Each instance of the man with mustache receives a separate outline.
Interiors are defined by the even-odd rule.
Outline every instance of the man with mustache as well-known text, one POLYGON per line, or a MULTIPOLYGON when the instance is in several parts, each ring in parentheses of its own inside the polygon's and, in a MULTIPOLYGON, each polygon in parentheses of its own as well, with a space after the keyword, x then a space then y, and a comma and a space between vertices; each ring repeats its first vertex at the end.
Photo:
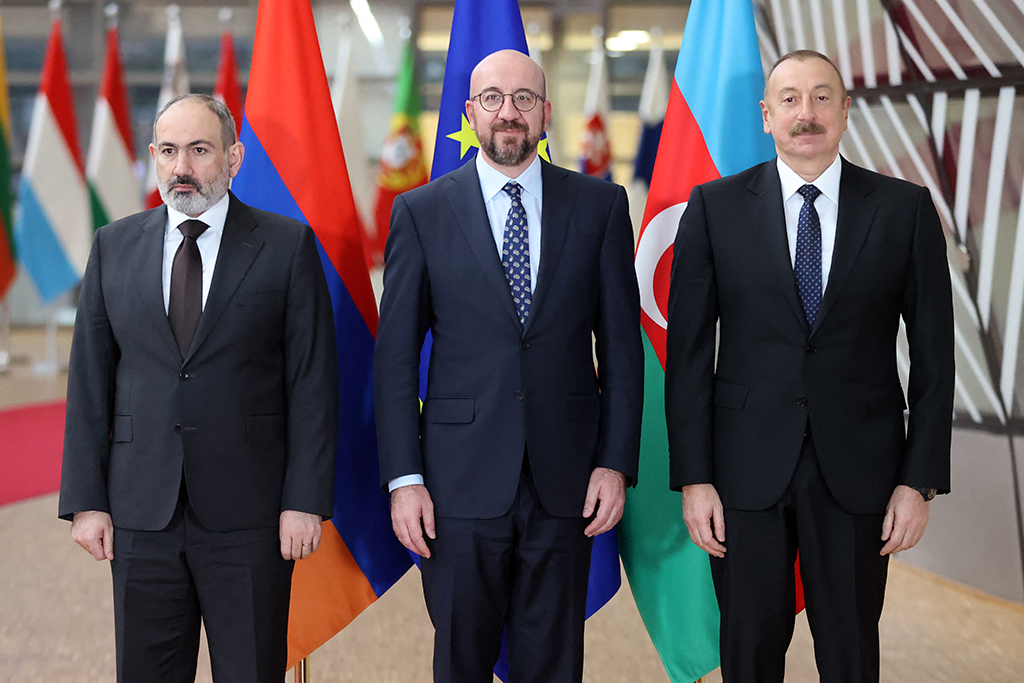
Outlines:
POLYGON ((337 372, 332 308, 313 233, 307 225, 241 204, 227 189, 245 155, 228 108, 206 95, 187 95, 170 102, 157 114, 151 147, 164 206, 116 221, 97 232, 81 291, 70 361, 65 442, 59 514, 72 522, 71 537, 98 560, 110 560, 113 581, 118 682, 123 683, 179 683, 195 679, 201 621, 207 634, 215 682, 280 683, 284 675, 290 584, 294 560, 308 557, 318 547, 322 520, 332 515, 337 413, 337 372))
POLYGON ((474 68, 466 113, 483 152, 454 172, 398 197, 393 207, 374 364, 376 414, 383 485, 391 491, 393 527, 402 544, 420 556, 425 600, 435 631, 433 675, 437 683, 490 683, 506 626, 511 680, 536 683, 568 683, 582 680, 583 628, 592 537, 611 529, 622 515, 625 487, 636 482, 643 380, 638 288, 632 263, 632 233, 625 191, 616 185, 556 167, 538 158, 537 146, 551 116, 543 72, 527 55, 510 50, 490 54, 474 68), (429 329, 433 340, 422 415, 417 397, 420 350, 429 329))
POLYGON ((683 514, 692 542, 708 552, 721 613, 722 672, 725 683, 782 683, 794 622, 794 562, 797 552, 820 680, 826 683, 879 681, 879 627, 889 555, 915 546, 926 528, 930 498, 948 491, 954 367, 951 290, 942 228, 927 189, 858 168, 838 155, 851 101, 835 67, 824 55, 802 50, 781 57, 769 74, 761 107, 765 132, 773 135, 778 157, 739 174, 695 187, 675 239, 668 316, 666 394, 672 489, 681 490, 683 514), (905 399, 897 369, 897 337, 903 319, 911 358, 908 386, 909 420, 904 424, 905 399))

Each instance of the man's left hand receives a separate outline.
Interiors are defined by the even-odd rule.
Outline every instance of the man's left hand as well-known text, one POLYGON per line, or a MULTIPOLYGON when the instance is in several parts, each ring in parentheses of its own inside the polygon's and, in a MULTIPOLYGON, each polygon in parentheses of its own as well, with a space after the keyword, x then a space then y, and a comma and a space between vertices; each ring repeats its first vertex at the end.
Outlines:
POLYGON ((286 510, 281 513, 279 526, 281 547, 281 554, 285 560, 296 560, 308 558, 320 545, 322 526, 322 518, 318 515, 292 510, 286 510))
POLYGON ((929 514, 929 505, 918 491, 905 485, 898 485, 894 491, 887 506, 883 523, 881 539, 887 542, 880 552, 882 556, 912 548, 920 541, 927 525, 929 514))
POLYGON ((620 472, 602 467, 598 467, 593 470, 589 483, 584 508, 582 514, 584 518, 590 517, 597 509, 597 514, 584 531, 587 536, 592 537, 612 529, 622 517, 625 501, 625 475, 620 472))

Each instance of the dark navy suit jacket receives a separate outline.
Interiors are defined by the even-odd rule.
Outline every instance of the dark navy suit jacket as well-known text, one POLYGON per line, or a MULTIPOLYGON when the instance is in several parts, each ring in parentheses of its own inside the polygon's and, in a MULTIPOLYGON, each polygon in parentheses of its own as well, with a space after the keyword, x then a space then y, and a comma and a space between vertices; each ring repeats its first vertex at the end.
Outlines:
POLYGON ((642 405, 643 359, 639 322, 639 297, 632 256, 633 242, 625 191, 616 185, 543 163, 542 243, 539 281, 525 328, 520 324, 490 228, 474 162, 397 198, 393 208, 374 364, 376 410, 382 485, 401 475, 422 474, 438 515, 466 518, 494 518, 508 510, 517 491, 525 450, 542 504, 549 513, 563 517, 580 516, 592 468, 601 466, 620 471, 636 482, 642 405), (421 414, 417 395, 420 348, 428 329, 433 338, 426 398, 421 414))

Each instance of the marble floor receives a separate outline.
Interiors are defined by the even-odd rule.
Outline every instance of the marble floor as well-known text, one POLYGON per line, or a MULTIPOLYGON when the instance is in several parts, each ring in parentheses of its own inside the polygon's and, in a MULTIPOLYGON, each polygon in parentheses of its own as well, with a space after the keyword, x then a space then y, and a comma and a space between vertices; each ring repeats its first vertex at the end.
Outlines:
MULTIPOLYGON (((0 682, 88 683, 114 680, 114 652, 109 570, 71 542, 67 523, 57 520, 55 494, 0 507, 0 678, 0 682)), ((1000 600, 896 560, 891 565, 886 607, 881 623, 882 682, 974 683, 1021 683, 1024 679, 1024 606, 1000 600)), ((352 624, 310 657, 312 683, 427 683, 430 679, 431 630, 416 572, 411 572, 352 624)), ((586 683, 669 682, 625 584, 615 598, 587 623, 586 683)), ((7 372, 0 373, 0 408, 62 398, 67 376, 36 376, 28 362, 40 358, 45 347, 42 330, 21 328, 12 334, 12 350, 16 360, 7 372)), ((807 621, 801 614, 789 653, 787 681, 793 683, 817 681, 807 621)), ((59 336, 58 353, 66 359, 71 335, 64 329, 59 336)), ((208 659, 203 654, 198 681, 210 682, 208 659)), ((716 671, 707 676, 708 683, 722 680, 716 671)), ((0 436, 0 458, 5 446, 0 436)))

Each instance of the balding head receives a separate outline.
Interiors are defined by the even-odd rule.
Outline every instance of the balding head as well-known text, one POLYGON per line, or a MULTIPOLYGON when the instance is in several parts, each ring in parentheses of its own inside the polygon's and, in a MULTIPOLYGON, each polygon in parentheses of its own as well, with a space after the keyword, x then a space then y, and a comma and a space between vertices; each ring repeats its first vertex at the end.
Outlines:
MULTIPOLYGON (((530 89, 539 95, 546 98, 546 79, 542 69, 534 60, 527 55, 517 50, 500 50, 489 55, 480 61, 472 71, 470 82, 470 97, 478 94, 487 87, 494 87, 494 79, 503 75, 517 75, 523 80, 534 84, 522 86, 530 89)), ((502 90, 506 92, 514 92, 510 90, 502 90)))

